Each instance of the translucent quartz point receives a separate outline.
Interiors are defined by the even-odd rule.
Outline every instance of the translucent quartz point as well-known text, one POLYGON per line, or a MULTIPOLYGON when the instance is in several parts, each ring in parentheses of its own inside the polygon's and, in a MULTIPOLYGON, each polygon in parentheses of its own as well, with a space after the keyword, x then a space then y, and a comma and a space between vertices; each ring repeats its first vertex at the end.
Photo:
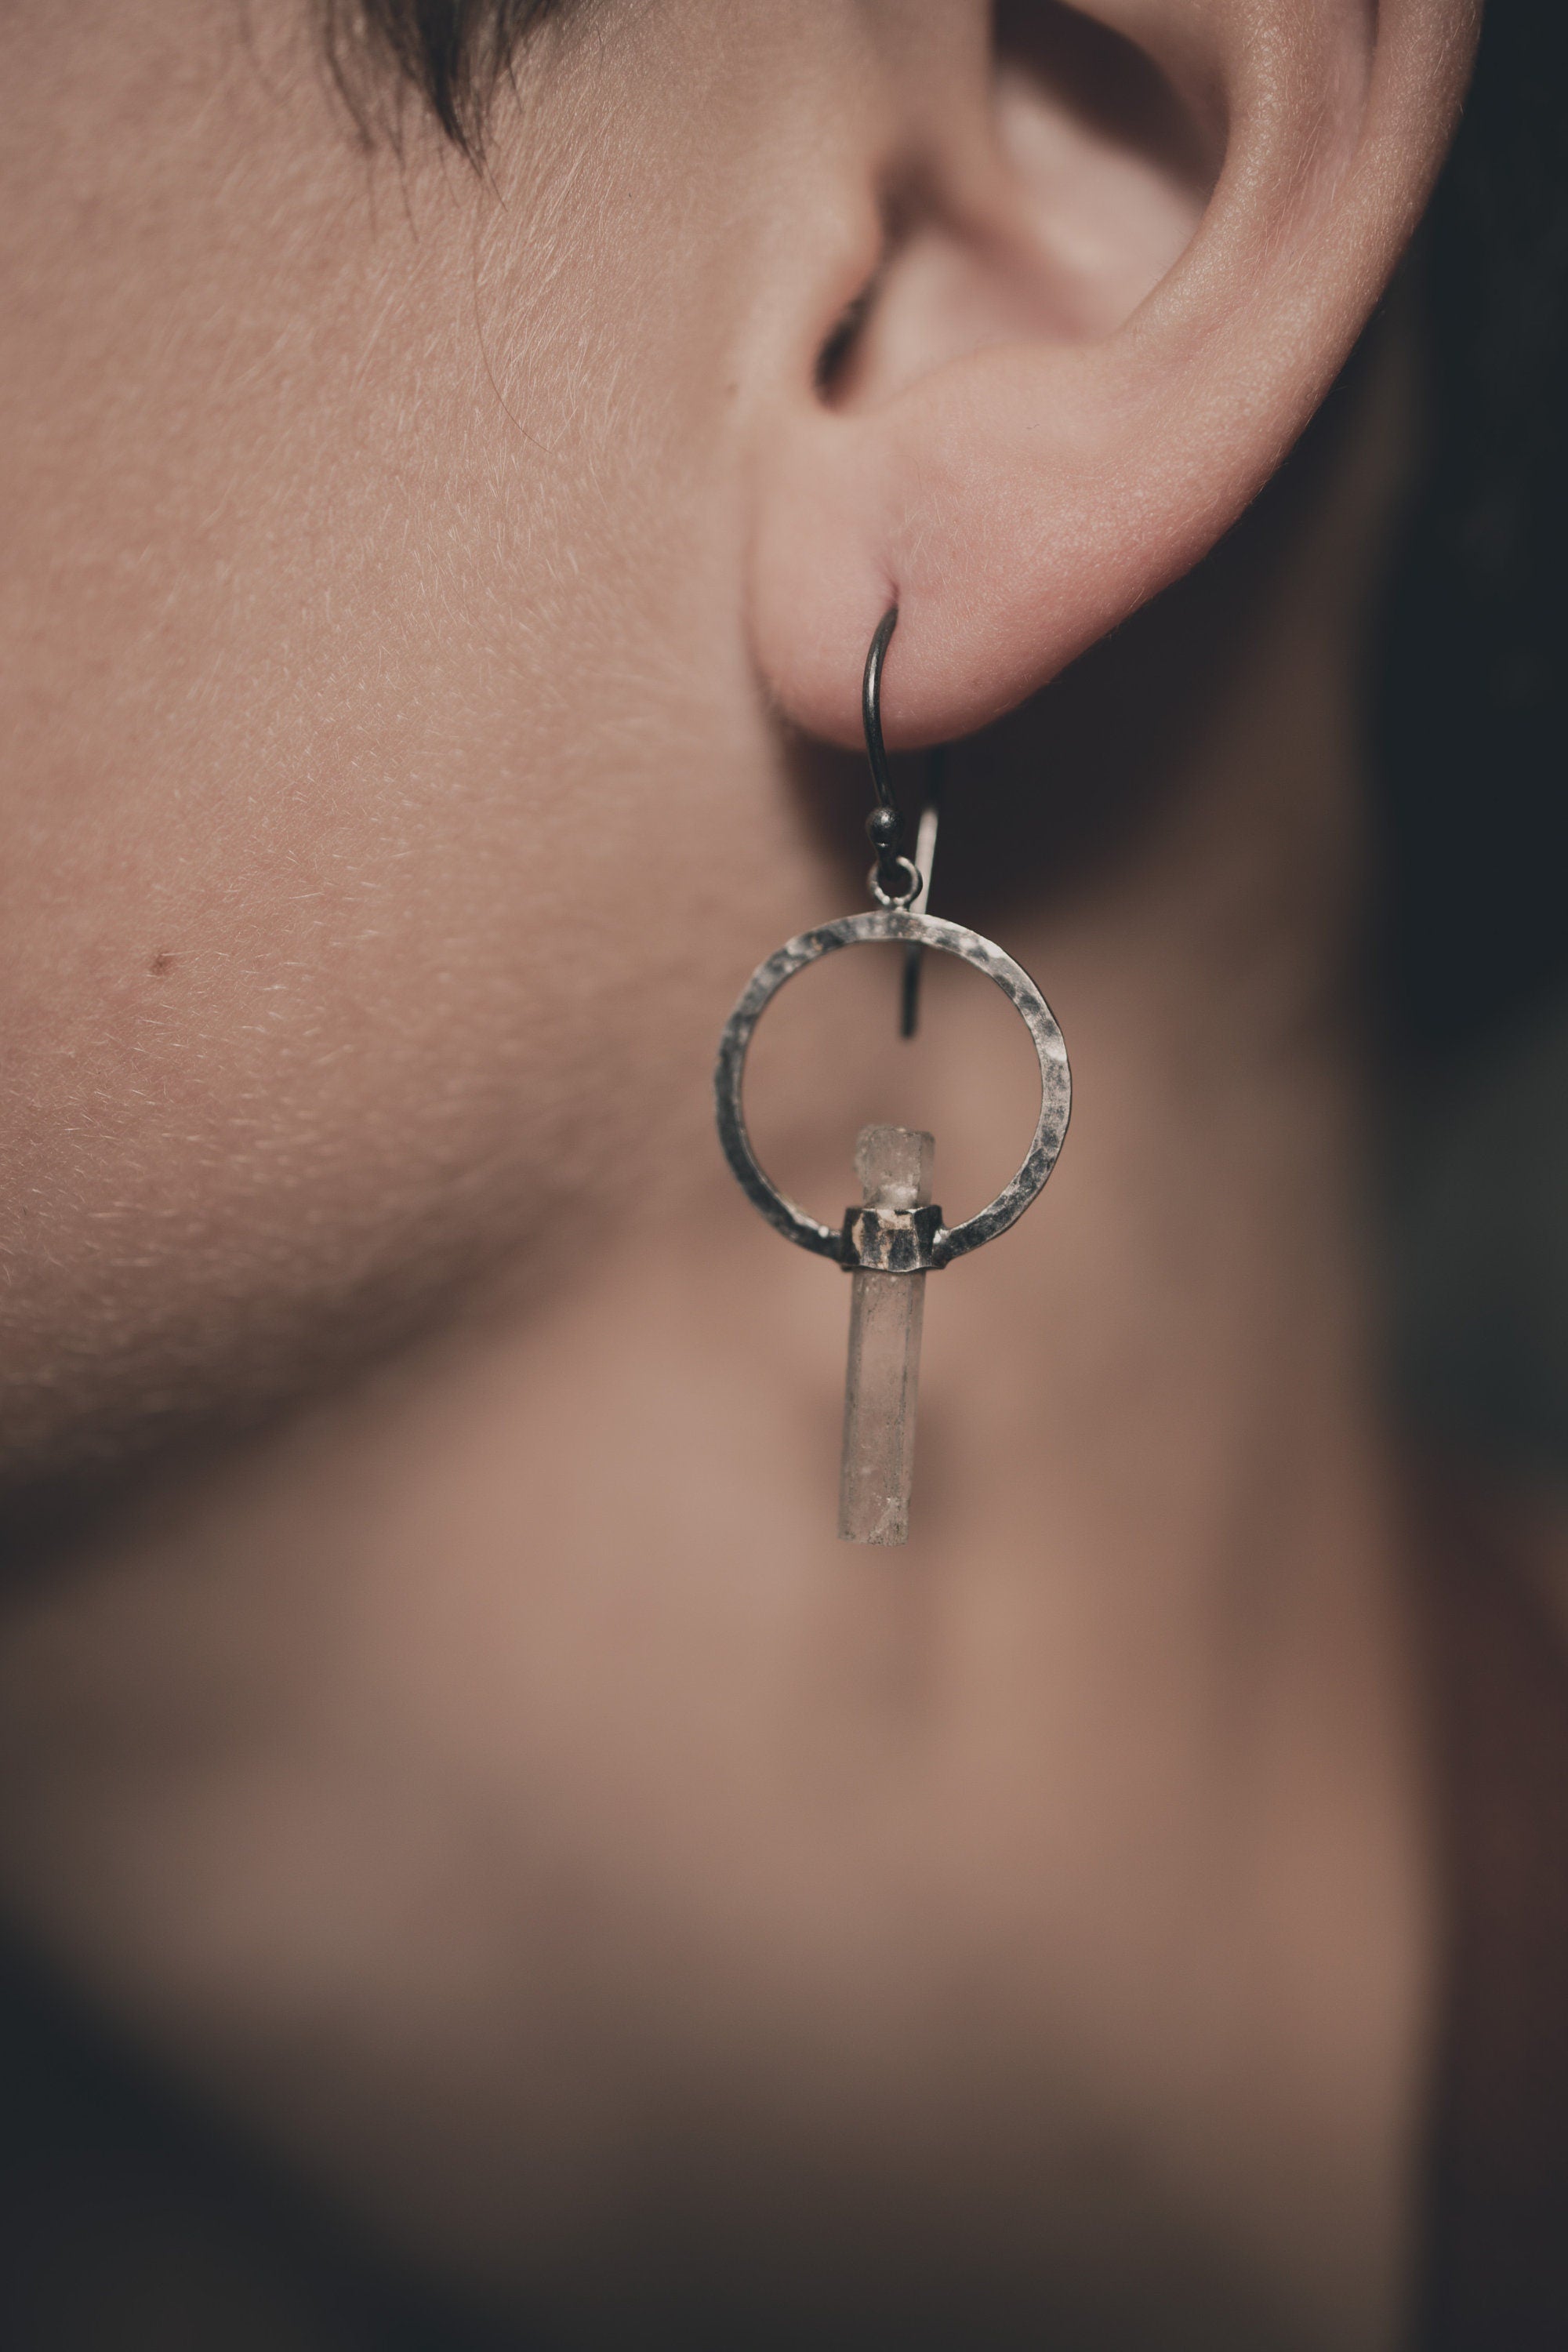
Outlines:
MULTIPOLYGON (((896 1546, 908 1538, 925 1274, 853 1271, 841 1474, 839 1534, 843 1540, 896 1546)), ((931 1135, 884 1125, 862 1129, 855 1156, 867 1208, 905 1211, 931 1202, 934 1145, 931 1135)))

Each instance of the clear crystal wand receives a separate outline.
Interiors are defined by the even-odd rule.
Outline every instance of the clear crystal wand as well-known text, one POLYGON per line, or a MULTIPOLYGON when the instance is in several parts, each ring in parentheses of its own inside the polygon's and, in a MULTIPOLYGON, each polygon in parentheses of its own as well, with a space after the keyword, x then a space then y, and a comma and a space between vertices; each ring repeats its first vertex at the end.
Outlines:
MULTIPOLYGON (((925 1276, 924 1268, 896 1272, 854 1264, 843 1431, 838 1535, 847 1541, 893 1546, 907 1541, 912 1475, 925 1276)), ((887 1125, 862 1129, 855 1157, 864 1192, 863 1207, 883 1226, 931 1204, 933 1139, 926 1133, 887 1125)))

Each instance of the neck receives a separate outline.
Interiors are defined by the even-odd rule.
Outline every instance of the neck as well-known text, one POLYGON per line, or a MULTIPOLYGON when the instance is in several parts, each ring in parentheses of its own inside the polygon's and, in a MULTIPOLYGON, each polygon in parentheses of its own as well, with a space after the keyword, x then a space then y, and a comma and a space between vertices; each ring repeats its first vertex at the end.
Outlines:
MULTIPOLYGON (((115 2001, 325 2171, 473 2268, 549 2267, 579 2224, 645 2251, 732 2204, 740 2240, 805 2272, 840 2229, 874 2268, 877 2198, 924 2215, 942 2277, 1116 2300, 1114 2240, 1132 2198, 1148 2217, 1161 2294, 1186 2296, 1212 2341, 1376 2344, 1393 2326, 1423 1989, 1419 1795, 1403 1659, 1393 1469, 1368 1398, 1376 1317, 1359 1253, 1360 1109, 1342 988, 1359 852, 1349 683, 1358 621, 1337 592, 1377 523, 1375 434, 1363 422, 1310 526, 1291 512, 1065 690, 1090 716, 1227 612, 1226 676, 1189 677, 1141 800, 1085 837, 1048 903, 999 908, 998 933, 1051 996, 1075 1063, 1074 1129, 1047 1195, 1010 1237, 929 1283, 914 1538, 905 1553, 847 1549, 832 1535, 847 1286, 754 1223, 718 1165, 697 1084, 646 1215, 549 1301, 444 1341, 191 1483, 7 1609, 0 1662, 13 1794, 0 1822, 0 1867, 23 1916, 115 2001), (515 2165, 492 2159, 498 2118, 541 2158, 519 2214, 515 2165), (1085 2189, 1081 2147, 1110 2131, 1131 2170, 1085 2189)), ((934 972, 917 1118, 937 1134, 938 1198, 956 1215, 993 1191, 1026 1114, 1011 1032, 978 1028, 934 972)), ((780 1171, 834 1214, 849 1195, 844 1137, 906 1107, 848 1097, 889 1061, 891 980, 864 973, 841 1093, 781 1091, 780 1171)), ((826 996, 800 1018, 828 1069, 845 1022, 826 996)), ((989 747, 999 771, 1034 766, 1026 730, 989 747)))

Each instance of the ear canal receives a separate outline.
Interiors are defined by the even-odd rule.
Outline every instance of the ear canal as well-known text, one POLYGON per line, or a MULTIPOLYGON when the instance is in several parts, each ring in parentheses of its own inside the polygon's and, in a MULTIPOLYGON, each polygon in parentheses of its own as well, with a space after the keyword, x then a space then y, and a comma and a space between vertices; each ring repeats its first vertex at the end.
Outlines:
POLYGON ((891 179, 883 194, 884 251, 876 274, 837 323, 817 366, 822 397, 843 411, 874 407, 905 389, 928 370, 986 347, 1015 341, 1093 341, 1115 332, 1182 256, 1194 236, 1218 173, 1223 140, 1216 125, 1200 121, 1150 58, 1128 38, 1056 0, 1000 0, 979 136, 961 147, 942 177, 922 158, 891 179))

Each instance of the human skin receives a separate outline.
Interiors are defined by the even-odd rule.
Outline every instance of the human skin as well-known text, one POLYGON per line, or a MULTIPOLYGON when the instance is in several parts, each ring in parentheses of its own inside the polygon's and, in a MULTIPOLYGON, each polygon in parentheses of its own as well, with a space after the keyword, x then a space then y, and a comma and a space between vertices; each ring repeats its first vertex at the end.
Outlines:
MULTIPOLYGON (((1062 58, 1026 11, 909 5, 604 0, 532 45, 476 173, 418 120, 363 147, 300 16, 245 24, 215 0, 84 4, 0 24, 12 120, 0 158, 4 1113, 0 1890, 23 1926, 113 2012, 333 2190, 458 2275, 633 2338, 653 2310, 748 2339, 763 2308, 816 2333, 963 2324, 1148 2343, 1386 2344, 1409 2266, 1433 1933, 1399 1465, 1374 1400, 1379 1300, 1360 1237, 1363 1125, 1347 985, 1360 868, 1352 675, 1405 424, 1393 353, 1213 568, 1034 704, 1061 667, 1200 558, 1273 472, 1343 362, 1415 221, 1462 91, 1473 13, 1447 0, 1108 7, 1175 91, 1152 134, 1104 55, 1100 128, 1058 103, 1062 58), (1074 1056, 1075 1126, 1048 1192, 1012 1237, 931 1285, 915 1539, 889 1558, 831 1539, 844 1286, 755 1223, 716 1158, 706 1088, 717 1028, 752 963, 806 923, 859 903, 865 786, 849 746, 865 641, 896 592, 889 732, 907 747, 1005 722, 955 760, 940 909, 992 925, 1047 990, 1074 1056), (825 395, 818 354, 868 282, 868 320, 825 395)), ((949 1212, 977 1206, 1027 1129, 1026 1066, 997 1009, 938 972, 914 1075, 894 1064, 888 978, 871 961, 809 982, 756 1066, 758 1135, 821 1214, 848 1199, 855 1127, 888 1116, 931 1126, 949 1212)))

